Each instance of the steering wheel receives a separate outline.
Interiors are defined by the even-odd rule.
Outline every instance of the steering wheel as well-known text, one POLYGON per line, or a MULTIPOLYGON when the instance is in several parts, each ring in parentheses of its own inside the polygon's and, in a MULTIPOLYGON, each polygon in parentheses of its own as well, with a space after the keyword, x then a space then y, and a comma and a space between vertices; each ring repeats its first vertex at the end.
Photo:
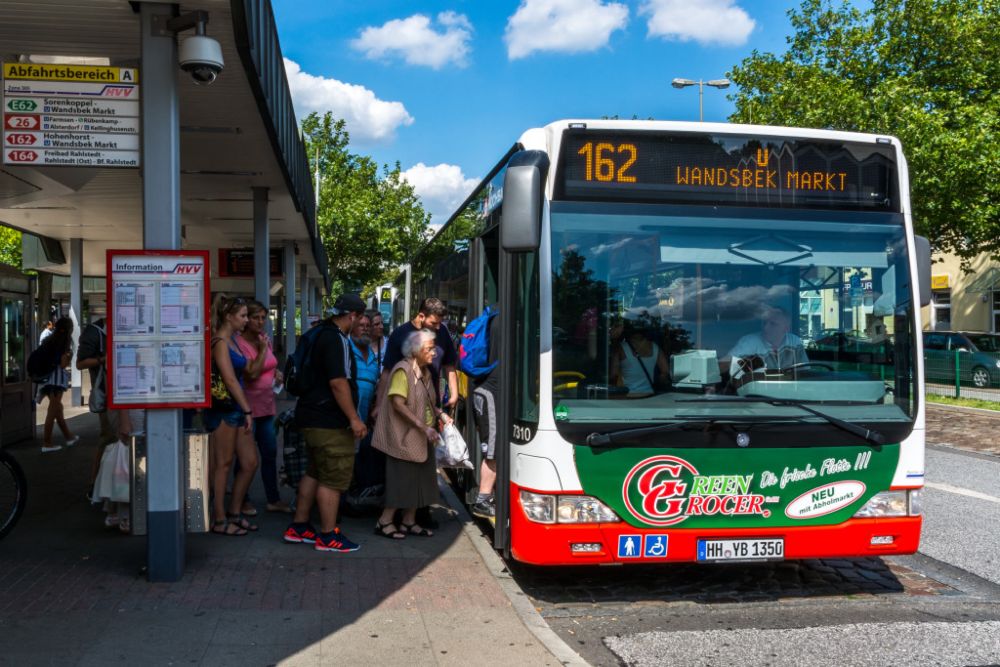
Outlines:
POLYGON ((832 372, 836 371, 831 365, 819 362, 814 362, 808 361, 806 362, 800 362, 788 367, 780 369, 783 372, 795 371, 802 368, 811 367, 816 367, 823 368, 832 372))

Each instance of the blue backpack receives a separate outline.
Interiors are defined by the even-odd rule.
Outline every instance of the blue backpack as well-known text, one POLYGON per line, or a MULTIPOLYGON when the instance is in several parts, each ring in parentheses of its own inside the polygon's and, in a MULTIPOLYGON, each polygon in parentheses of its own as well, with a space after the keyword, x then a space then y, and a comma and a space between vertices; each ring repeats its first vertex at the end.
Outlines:
POLYGON ((481 315, 472 320, 464 330, 459 349, 459 367, 462 372, 474 378, 484 377, 494 370, 498 362, 488 363, 489 357, 489 329, 491 320, 498 315, 499 311, 488 305, 481 315))
POLYGON ((300 397, 310 388, 312 377, 308 370, 314 344, 322 331, 329 327, 321 324, 311 328, 301 336, 293 354, 287 358, 284 373, 285 389, 292 396, 300 397))

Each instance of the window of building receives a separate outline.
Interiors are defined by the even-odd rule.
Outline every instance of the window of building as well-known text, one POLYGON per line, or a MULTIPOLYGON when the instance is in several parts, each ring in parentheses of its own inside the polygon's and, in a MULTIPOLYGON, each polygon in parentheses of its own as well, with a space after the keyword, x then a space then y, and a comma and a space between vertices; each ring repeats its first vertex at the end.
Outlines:
POLYGON ((1000 290, 996 290, 991 293, 992 315, 992 332, 1000 332, 1000 290))

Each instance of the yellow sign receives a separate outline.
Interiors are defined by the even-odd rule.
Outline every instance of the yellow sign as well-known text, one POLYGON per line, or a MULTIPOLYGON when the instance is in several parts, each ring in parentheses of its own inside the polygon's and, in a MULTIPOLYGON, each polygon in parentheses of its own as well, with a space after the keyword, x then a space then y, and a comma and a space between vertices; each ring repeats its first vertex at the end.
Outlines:
POLYGON ((138 70, 134 68, 126 68, 103 66, 97 66, 27 63, 3 63, 3 79, 17 79, 47 81, 60 81, 90 83, 122 83, 133 84, 138 83, 138 70))
POLYGON ((931 288, 934 290, 939 290, 948 289, 950 286, 949 274, 943 274, 941 275, 932 275, 931 280, 931 288))

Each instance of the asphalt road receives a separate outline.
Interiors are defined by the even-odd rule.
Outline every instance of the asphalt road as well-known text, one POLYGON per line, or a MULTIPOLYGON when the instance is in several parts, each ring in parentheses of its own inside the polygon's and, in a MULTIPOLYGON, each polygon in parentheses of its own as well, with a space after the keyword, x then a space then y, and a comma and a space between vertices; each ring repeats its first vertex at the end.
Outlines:
MULTIPOLYGON (((939 447, 929 428, 924 503, 925 520, 920 552, 908 557, 717 566, 606 568, 538 571, 513 565, 512 573, 551 627, 587 661, 594 665, 668 666, 673 665, 811 665, 1000 665, 1000 456, 957 449, 953 438, 939 447)), ((995 438, 997 421, 985 420, 972 439, 995 438)))

